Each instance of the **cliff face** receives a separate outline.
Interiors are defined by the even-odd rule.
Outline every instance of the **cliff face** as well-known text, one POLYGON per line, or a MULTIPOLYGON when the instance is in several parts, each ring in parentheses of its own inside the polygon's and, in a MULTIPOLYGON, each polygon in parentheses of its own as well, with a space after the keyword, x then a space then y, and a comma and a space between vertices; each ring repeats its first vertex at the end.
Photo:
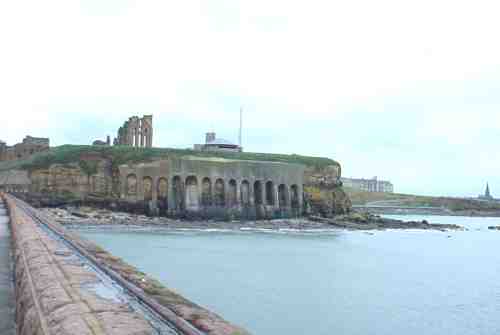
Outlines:
MULTIPOLYGON (((31 198, 41 205, 57 205, 69 202, 75 202, 98 201, 107 205, 121 201, 120 192, 124 187, 118 166, 113 161, 113 157, 96 153, 87 153, 68 163, 51 164, 46 167, 31 168, 27 175, 31 184, 28 188, 31 198)), ((319 215, 328 217, 349 212, 351 208, 351 202, 348 196, 344 191, 340 183, 341 167, 337 164, 320 167, 307 166, 304 173, 303 197, 304 203, 303 209, 306 214, 319 215)), ((141 162, 132 162, 131 166, 139 164, 141 162)), ((134 211, 141 207, 134 206, 134 211)))
POLYGON ((330 165, 323 168, 312 167, 308 167, 305 172, 304 199, 307 213, 317 215, 328 217, 339 214, 344 214, 350 212, 352 207, 352 203, 347 194, 343 189, 340 181, 341 173, 341 167, 337 165, 330 165))

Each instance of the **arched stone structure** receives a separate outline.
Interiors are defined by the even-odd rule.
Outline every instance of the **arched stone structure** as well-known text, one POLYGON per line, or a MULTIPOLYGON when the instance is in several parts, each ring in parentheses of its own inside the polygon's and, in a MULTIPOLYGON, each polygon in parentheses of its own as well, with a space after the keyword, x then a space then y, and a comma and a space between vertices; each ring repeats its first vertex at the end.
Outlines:
POLYGON ((254 184, 254 189, 255 205, 263 205, 263 190, 261 181, 256 181, 254 184))
POLYGON ((191 211, 197 211, 199 208, 199 197, 198 182, 196 176, 190 176, 186 178, 186 190, 185 192, 186 198, 185 202, 186 206, 186 210, 191 211))
POLYGON ((240 200, 242 205, 245 206, 249 206, 250 204, 250 186, 248 181, 247 180, 243 180, 241 184, 241 189, 240 194, 241 192, 241 198, 240 200))
POLYGON ((279 206, 280 209, 286 209, 289 205, 289 196, 288 187, 284 184, 280 184, 278 188, 278 192, 279 206))
POLYGON ((237 192, 238 192, 236 180, 232 179, 229 181, 228 188, 228 194, 227 198, 228 206, 233 207, 237 206, 238 204, 238 196, 237 192))
POLYGON ((143 178, 143 187, 144 201, 149 201, 153 200, 153 181, 151 177, 147 176, 143 178))
POLYGON ((205 177, 202 182, 202 195, 201 199, 202 203, 202 206, 206 208, 212 206, 213 202, 212 195, 212 186, 210 178, 206 177, 205 177))
POLYGON ((167 213, 168 207, 168 182, 166 178, 162 177, 158 178, 157 187, 158 207, 160 215, 164 215, 167 213))
POLYGON ((182 180, 180 176, 175 176, 172 181, 173 204, 174 206, 173 210, 179 213, 183 210, 184 210, 184 198, 183 194, 184 192, 182 180))
POLYGON ((225 189, 224 180, 220 178, 218 178, 215 183, 214 191, 214 195, 215 205, 219 207, 224 207, 226 204, 225 193, 225 189))
POLYGON ((268 162, 242 161, 188 157, 177 159, 172 158, 146 163, 141 163, 134 166, 126 165, 120 166, 120 176, 122 183, 122 197, 128 204, 123 205, 139 210, 143 207, 140 202, 151 199, 148 203, 149 214, 159 213, 175 217, 189 216, 189 218, 218 219, 240 218, 251 219, 287 217, 294 213, 299 216, 302 211, 302 186, 304 182, 304 165, 268 162), (152 193, 148 186, 152 180, 152 193), (132 202, 136 202, 137 206, 133 206, 132 202))
POLYGON ((267 181, 265 187, 266 205, 270 206, 274 206, 275 204, 275 196, 274 183, 271 181, 267 181))
POLYGON ((135 174, 129 174, 126 179, 126 195, 129 196, 136 196, 137 194, 137 178, 135 174))
POLYGON ((293 209, 297 209, 300 208, 299 197, 299 189, 297 185, 292 185, 291 188, 291 206, 293 209))

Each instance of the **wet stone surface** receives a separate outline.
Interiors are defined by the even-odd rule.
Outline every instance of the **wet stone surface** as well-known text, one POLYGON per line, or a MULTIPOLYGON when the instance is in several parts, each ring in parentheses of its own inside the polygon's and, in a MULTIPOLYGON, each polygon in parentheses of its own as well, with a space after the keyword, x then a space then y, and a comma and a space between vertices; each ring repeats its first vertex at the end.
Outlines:
POLYGON ((15 335, 15 324, 14 320, 15 310, 13 276, 12 262, 10 246, 10 233, 8 225, 9 219, 4 204, 0 201, 0 334, 5 335, 15 335))

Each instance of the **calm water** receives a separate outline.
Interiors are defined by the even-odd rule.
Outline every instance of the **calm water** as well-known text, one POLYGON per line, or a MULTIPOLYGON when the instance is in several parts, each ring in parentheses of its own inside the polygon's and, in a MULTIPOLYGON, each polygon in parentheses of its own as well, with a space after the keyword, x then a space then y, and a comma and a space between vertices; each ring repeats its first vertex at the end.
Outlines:
POLYGON ((403 334, 407 335, 436 334, 500 334, 500 232, 486 230, 488 225, 500 225, 500 219, 421 216, 404 217, 408 219, 424 219, 437 223, 454 223, 466 226, 470 230, 457 232, 403 231, 376 232, 372 235, 362 232, 341 231, 329 234, 185 232, 168 233, 124 232, 81 232, 86 236, 193 300, 219 313, 229 320, 246 328, 255 334, 275 335, 334 334, 362 335, 371 334, 403 334))

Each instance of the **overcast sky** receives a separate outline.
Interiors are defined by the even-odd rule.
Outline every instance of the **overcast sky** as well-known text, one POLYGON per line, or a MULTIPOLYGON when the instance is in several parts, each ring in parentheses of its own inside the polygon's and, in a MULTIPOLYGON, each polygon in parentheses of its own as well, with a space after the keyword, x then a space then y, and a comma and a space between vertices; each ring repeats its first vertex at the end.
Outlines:
POLYGON ((237 142, 239 107, 244 106, 244 146, 247 151, 291 153, 325 156, 341 161, 345 176, 390 179, 398 192, 439 195, 474 196, 484 191, 486 181, 490 182, 494 195, 500 196, 500 157, 497 152, 500 139, 500 26, 498 1, 388 0, 306 0, 182 0, 176 1, 154 0, 22 0, 0 2, 0 138, 12 145, 27 134, 50 137, 52 145, 90 143, 95 139, 114 134, 122 122, 131 115, 154 114, 154 146, 185 147, 203 141, 205 130, 214 129, 220 137, 237 142))

